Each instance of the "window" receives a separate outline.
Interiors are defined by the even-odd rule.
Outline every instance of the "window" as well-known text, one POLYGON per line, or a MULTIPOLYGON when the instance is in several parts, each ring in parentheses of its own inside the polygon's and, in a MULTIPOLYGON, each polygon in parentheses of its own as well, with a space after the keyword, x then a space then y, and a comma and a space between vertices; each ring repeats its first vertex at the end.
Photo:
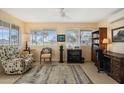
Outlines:
POLYGON ((55 31, 47 31, 45 32, 44 33, 44 43, 53 43, 57 41, 57 35, 55 31))
POLYGON ((70 48, 75 48, 73 47, 77 46, 79 47, 80 45, 80 31, 77 29, 73 30, 67 30, 66 35, 66 39, 67 47, 70 48))
POLYGON ((0 44, 9 44, 9 29, 7 28, 0 28, 0 44))
POLYGON ((10 38, 10 44, 17 45, 19 44, 19 27, 14 25, 11 25, 10 38))
POLYGON ((9 39, 10 41, 9 36, 10 24, 0 20, 0 44, 9 44, 9 39))
POLYGON ((9 44, 9 28, 3 28, 2 31, 2 44, 9 44))
POLYGON ((37 44, 36 39, 36 32, 34 31, 33 30, 30 34, 30 44, 33 44, 31 45, 37 44))
POLYGON ((6 22, 0 20, 0 44, 5 44, 10 45, 8 44, 12 45, 10 44, 17 45, 19 44, 19 27, 12 24, 10 24, 6 22), (11 25, 11 29, 10 27, 11 25))
POLYGON ((67 48, 71 48, 80 47, 80 45, 85 46, 90 46, 91 44, 91 31, 81 31, 78 29, 73 29, 71 30, 67 30, 66 34, 66 38, 67 48))
POLYGON ((55 43, 57 40, 57 35, 55 31, 56 30, 44 30, 40 31, 31 31, 30 35, 30 39, 31 45, 36 45, 37 43, 37 45, 49 43, 55 43))
POLYGON ((91 31, 81 31, 81 45, 84 46, 90 46, 91 44, 91 31))
POLYGON ((2 29, 0 27, 0 44, 2 44, 2 29))
MULTIPOLYGON (((39 32, 41 31, 37 32, 34 32, 37 34, 35 35, 36 37, 36 41, 34 40, 37 44, 42 44, 43 42, 43 32, 39 32)), ((34 38, 35 38, 35 37, 34 37, 34 38)))

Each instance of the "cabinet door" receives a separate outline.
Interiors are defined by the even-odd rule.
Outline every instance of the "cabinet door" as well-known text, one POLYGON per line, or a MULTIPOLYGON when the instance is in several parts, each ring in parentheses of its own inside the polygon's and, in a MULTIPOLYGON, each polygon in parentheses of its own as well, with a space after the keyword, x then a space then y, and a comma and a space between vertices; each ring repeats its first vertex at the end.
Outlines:
POLYGON ((112 77, 119 82, 120 82, 120 67, 121 65, 119 60, 117 58, 117 61, 114 57, 111 61, 112 61, 111 64, 112 65, 111 68, 112 77))
POLYGON ((121 77, 120 75, 121 79, 121 83, 124 84, 124 58, 122 59, 121 60, 121 77))
POLYGON ((96 50, 94 48, 92 51, 92 60, 95 64, 97 60, 96 55, 96 50))

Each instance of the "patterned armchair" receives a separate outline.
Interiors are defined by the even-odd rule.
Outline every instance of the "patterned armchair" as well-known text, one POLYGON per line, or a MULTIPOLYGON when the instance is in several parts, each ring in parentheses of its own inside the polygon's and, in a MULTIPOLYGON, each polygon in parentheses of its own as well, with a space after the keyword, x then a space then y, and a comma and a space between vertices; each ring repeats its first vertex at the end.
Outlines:
POLYGON ((20 53, 18 47, 16 46, 2 46, 4 45, 0 46, 0 61, 4 70, 6 74, 21 74, 25 72, 29 69, 31 68, 31 64, 33 59, 32 54, 25 55, 24 53, 20 53))

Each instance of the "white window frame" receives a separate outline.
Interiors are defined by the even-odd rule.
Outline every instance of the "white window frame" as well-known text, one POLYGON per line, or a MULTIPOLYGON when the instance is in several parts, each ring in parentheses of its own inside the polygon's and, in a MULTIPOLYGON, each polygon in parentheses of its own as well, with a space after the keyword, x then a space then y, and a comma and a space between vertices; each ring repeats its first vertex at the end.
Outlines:
POLYGON ((67 29, 65 33, 66 35, 66 46, 69 50, 70 48, 74 49, 75 47, 79 47, 80 49, 80 29, 78 28, 69 28, 71 29, 67 29), (72 44, 67 41, 67 37, 68 39, 67 34, 69 32, 78 32, 78 42, 75 42, 75 45, 74 43, 72 44))
POLYGON ((10 35, 11 31, 11 26, 14 25, 18 27, 19 28, 18 31, 18 44, 13 44, 19 46, 21 41, 20 40, 20 27, 14 24, 1 19, 0 20, 0 21, 8 23, 10 26, 9 27, 1 26, 0 27, 0 28, 5 29, 3 28, 8 29, 9 29, 9 43, 8 44, 2 43, 0 45, 14 45, 12 44, 11 43, 10 37, 11 33, 10 35))
MULTIPOLYGON (((35 46, 46 45, 52 44, 53 45, 57 43, 57 33, 55 29, 44 29, 42 30, 31 30, 30 35, 31 37, 31 32, 37 32, 35 33, 39 32, 43 32, 43 43, 38 44, 36 43, 32 44, 32 41, 30 36, 30 41, 29 41, 31 46, 35 46), (52 33, 52 31, 55 32, 56 36, 56 41, 54 42, 44 42, 44 32, 48 32, 47 33, 51 31, 52 33)), ((36 37, 38 36, 35 36, 35 39, 37 39, 36 37)), ((37 41, 38 40, 36 40, 36 41, 37 41)))
MULTIPOLYGON (((81 37, 81 32, 90 32, 91 34, 91 38, 92 38, 92 30, 80 30, 80 45, 83 46, 91 46, 92 41, 91 43, 87 45, 82 43, 81 41, 82 35, 81 37)), ((91 40, 92 40, 92 39, 91 39, 91 40)))

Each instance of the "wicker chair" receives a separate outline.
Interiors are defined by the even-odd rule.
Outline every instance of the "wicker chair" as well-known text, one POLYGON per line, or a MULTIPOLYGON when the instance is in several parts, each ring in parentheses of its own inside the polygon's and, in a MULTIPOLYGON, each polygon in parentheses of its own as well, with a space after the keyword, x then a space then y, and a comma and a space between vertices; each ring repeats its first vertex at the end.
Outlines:
POLYGON ((52 59, 52 49, 48 47, 46 47, 42 49, 40 53, 40 64, 43 58, 44 60, 45 63, 45 59, 49 59, 51 63, 52 59))

